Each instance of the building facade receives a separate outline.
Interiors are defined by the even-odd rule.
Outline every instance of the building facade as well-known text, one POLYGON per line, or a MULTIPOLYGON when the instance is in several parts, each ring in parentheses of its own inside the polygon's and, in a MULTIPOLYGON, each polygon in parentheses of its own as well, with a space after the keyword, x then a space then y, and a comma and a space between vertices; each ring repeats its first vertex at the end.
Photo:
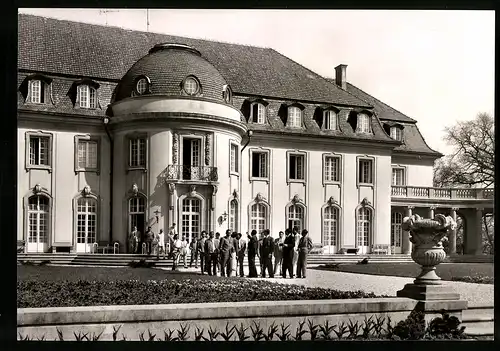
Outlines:
POLYGON ((485 211, 492 211, 492 189, 432 189, 433 162, 442 155, 428 147, 413 120, 346 82, 346 65, 336 66, 334 79, 322 77, 271 49, 146 33, 19 14, 18 103, 18 240, 26 240, 26 252, 90 252, 96 242, 120 242, 120 252, 126 252, 127 235, 135 225, 142 232, 150 225, 155 233, 162 228, 166 233, 175 222, 180 234, 192 239, 203 230, 223 233, 228 228, 241 233, 270 229, 273 236, 292 226, 308 229, 313 242, 322 244, 325 252, 337 253, 349 248, 358 248, 360 253, 369 253, 379 246, 391 248, 388 253, 410 253, 408 234, 401 231, 402 218, 412 213, 428 216, 440 212, 467 218, 468 234, 466 244, 467 253, 479 253, 481 239, 474 235, 485 211))

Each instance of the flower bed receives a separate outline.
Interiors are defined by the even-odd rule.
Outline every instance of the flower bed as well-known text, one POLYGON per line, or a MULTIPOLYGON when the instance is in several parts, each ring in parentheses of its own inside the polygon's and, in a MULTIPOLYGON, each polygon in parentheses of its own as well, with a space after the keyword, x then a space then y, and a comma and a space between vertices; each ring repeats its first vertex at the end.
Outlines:
POLYGON ((342 291, 320 288, 308 288, 296 285, 288 285, 257 280, 235 279, 203 280, 192 280, 188 279, 181 281, 172 280, 146 281, 133 280, 123 281, 46 281, 26 280, 17 282, 17 308, 86 306, 164 304, 248 301, 311 300, 334 299, 369 298, 384 297, 361 291, 342 291))
POLYGON ((456 281, 472 283, 481 284, 494 284, 494 277, 487 276, 483 276, 477 275, 479 276, 473 276, 453 277, 451 279, 452 281, 456 281))

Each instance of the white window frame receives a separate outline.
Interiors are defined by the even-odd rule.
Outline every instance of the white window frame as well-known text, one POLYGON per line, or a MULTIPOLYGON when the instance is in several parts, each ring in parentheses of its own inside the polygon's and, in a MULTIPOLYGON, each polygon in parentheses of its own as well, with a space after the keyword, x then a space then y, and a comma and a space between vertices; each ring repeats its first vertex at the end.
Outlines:
POLYGON ((250 109, 250 119, 253 123, 260 124, 266 124, 266 119, 267 109, 265 105, 261 102, 255 102, 251 104, 250 109), (257 116, 254 115, 254 106, 257 106, 257 116))
POLYGON ((357 117, 357 133, 367 133, 367 134, 371 133, 371 125, 370 120, 371 120, 369 115, 365 113, 359 113, 357 117))
POLYGON ((42 194, 37 195, 33 195, 27 198, 27 216, 26 239, 26 247, 30 243, 38 243, 41 231, 40 230, 40 221, 41 217, 43 216, 46 223, 45 228, 43 235, 44 240, 39 243, 45 244, 49 244, 51 224, 51 202, 50 198, 42 194), (33 236, 31 235, 30 218, 32 214, 36 216, 36 227, 34 235, 36 236, 34 241, 31 240, 33 236), (30 209, 30 199, 35 198, 37 199, 37 209, 30 209), (46 208, 42 209, 40 207, 40 199, 43 198, 47 200, 46 208))
POLYGON ((402 225, 402 221, 404 217, 404 216, 401 212, 397 211, 392 211, 391 214, 391 236, 390 240, 391 242, 391 246, 402 248, 402 232, 403 234, 402 225), (398 240, 399 238, 399 245, 396 245, 397 243, 396 237, 398 240), (398 220, 398 215, 399 217, 400 220, 398 220))
POLYGON ((38 79, 33 79, 29 81, 29 102, 38 104, 43 103, 42 100, 42 95, 44 82, 42 80, 38 79))
POLYGON ((79 84, 77 87, 77 99, 79 108, 96 109, 98 105, 97 89, 88 84, 79 84))
POLYGON ((146 170, 148 163, 148 138, 143 135, 139 135, 135 136, 127 136, 128 147, 128 151, 127 170, 134 170, 138 169, 141 170, 146 170), (138 142, 138 147, 136 148, 137 158, 137 163, 133 165, 133 143, 138 142), (144 140, 143 147, 145 152, 141 152, 141 146, 140 140, 144 140), (140 156, 143 155, 145 161, 141 162, 140 156))
POLYGON ((356 241, 355 243, 356 247, 364 246, 366 247, 370 247, 373 236, 374 222, 374 212, 372 208, 368 207, 358 207, 356 210, 356 241), (366 238, 367 245, 365 245, 365 240, 360 244, 360 235, 362 232, 364 238, 364 229, 368 224, 368 230, 366 238), (369 211, 368 219, 361 219, 360 218, 361 211, 369 211))
MULTIPOLYGON (((270 158, 271 152, 269 149, 255 148, 251 148, 249 151, 250 156, 249 159, 249 180, 251 181, 260 180, 264 180, 269 181, 270 177, 270 158), (265 161, 264 165, 265 171, 265 177, 257 177, 253 176, 253 158, 255 153, 265 155, 265 161)), ((260 170, 259 169, 259 174, 261 174, 260 170)), ((260 161, 259 164, 261 166, 260 161)))
POLYGON ((100 148, 101 144, 100 142, 100 138, 93 137, 82 135, 76 135, 75 138, 75 153, 74 157, 75 159, 75 173, 82 172, 94 172, 99 174, 100 170, 100 153, 101 155, 100 148), (96 167, 91 167, 87 166, 89 156, 89 152, 88 148, 90 143, 96 143, 96 167), (80 166, 80 161, 79 157, 80 151, 80 144, 86 143, 86 165, 83 167, 80 166))
POLYGON ((323 129, 326 130, 330 130, 334 131, 338 130, 338 115, 336 111, 332 109, 328 109, 328 110, 323 111, 323 129), (333 125, 333 129, 332 126, 332 121, 334 121, 333 125))
POLYGON ((335 206, 324 206, 322 210, 322 246, 334 246, 338 249, 340 246, 340 232, 341 224, 340 226, 341 216, 341 210, 339 206, 333 205, 335 206), (326 213, 327 215, 327 210, 337 211, 337 218, 327 218, 326 213), (328 233, 329 243, 326 239, 327 233, 326 228, 329 228, 330 232, 328 233), (332 244, 332 238, 335 238, 335 240, 332 244), (333 222, 333 227, 331 226, 333 222))
POLYGON ((299 229, 299 233, 305 228, 306 220, 306 208, 303 204, 297 203, 293 204, 293 203, 286 206, 285 213, 286 218, 285 225, 287 229, 290 221, 294 221, 294 222, 298 221, 301 223, 298 225, 299 229), (300 208, 301 213, 302 217, 298 217, 299 211, 296 210, 298 209, 300 208), (292 211, 293 216, 291 214, 292 211))
POLYGON ((182 86, 183 92, 189 96, 193 96, 198 95, 201 91, 201 85, 199 81, 196 77, 192 76, 189 76, 184 79, 182 86), (188 83, 192 80, 195 84, 195 90, 191 91, 191 84, 188 83))
POLYGON ((289 106, 287 110, 287 115, 288 127, 295 128, 302 128, 303 124, 303 111, 300 107, 296 106, 289 106))
POLYGON ((342 156, 338 154, 330 153, 327 153, 323 154, 323 168, 322 166, 323 174, 323 184, 341 184, 342 180, 342 169, 343 171, 342 162, 342 156), (337 179, 331 180, 328 176, 327 167, 327 163, 329 159, 337 159, 337 179))
POLYGON ((228 229, 230 229, 233 231, 239 231, 239 223, 240 219, 239 210, 239 204, 238 200, 234 199, 229 200, 228 213, 229 213, 228 220, 228 229))
POLYGON ((404 186, 407 184, 406 179, 406 167, 400 166, 394 166, 394 164, 391 168, 391 186, 404 186), (401 181, 402 179, 402 184, 396 184, 395 180, 397 180, 397 178, 395 178, 395 171, 402 171, 402 176, 401 181))
POLYGON ((253 202, 249 207, 249 213, 248 211, 249 219, 248 225, 249 227, 249 233, 255 229, 259 235, 264 229, 269 229, 268 227, 270 211, 270 207, 266 204, 262 202, 253 202), (258 216, 263 213, 261 212, 262 207, 265 211, 264 216, 258 216), (256 226, 253 226, 252 221, 256 220, 256 226), (260 228, 260 224, 263 220, 262 231, 260 228), (255 205, 256 211, 252 211, 255 205), (256 212, 257 216, 253 216, 256 212))
POLYGON ((295 150, 297 151, 287 151, 287 170, 286 168, 287 183, 295 182, 300 183, 305 183, 307 179, 307 169, 308 171, 307 163, 308 161, 306 152, 295 150), (290 178, 290 170, 291 164, 290 160, 291 156, 301 156, 303 159, 302 169, 303 177, 302 179, 297 177, 297 169, 296 172, 296 178, 290 178))
POLYGON ((79 197, 76 201, 76 212, 75 223, 76 227, 75 234, 75 244, 93 244, 94 242, 98 242, 98 235, 99 229, 98 225, 99 211, 99 205, 97 199, 93 197, 79 197), (84 237, 88 242, 78 242, 80 233, 78 223, 78 218, 80 215, 84 216, 84 237), (94 231, 93 235, 94 239, 93 241, 88 241, 89 227, 90 221, 93 216, 94 222, 94 231), (85 210, 80 212, 80 202, 85 200, 85 210), (90 207, 91 209, 90 201, 94 202, 95 212, 88 211, 90 207))
POLYGON ((366 156, 358 156, 357 158, 356 177, 357 185, 370 186, 374 186, 375 184, 375 159, 374 157, 366 156), (360 179, 360 173, 363 161, 370 161, 371 163, 370 182, 363 182, 360 180, 367 180, 365 179, 360 179))
POLYGON ((25 133, 25 167, 27 171, 31 169, 37 169, 48 170, 50 174, 51 170, 52 172, 53 158, 52 160, 53 152, 53 134, 44 132, 33 132, 29 131, 25 133), (31 164, 31 139, 36 138, 46 138, 48 141, 48 151, 47 160, 48 164, 31 164))
POLYGON ((402 129, 396 126, 391 126, 390 129, 390 135, 393 139, 398 141, 402 141, 403 137, 403 133, 402 129))
POLYGON ((240 157, 239 146, 236 142, 232 141, 230 141, 229 146, 230 153, 229 158, 229 165, 230 175, 239 175, 240 171, 240 157), (233 156, 234 153, 234 158, 233 156))

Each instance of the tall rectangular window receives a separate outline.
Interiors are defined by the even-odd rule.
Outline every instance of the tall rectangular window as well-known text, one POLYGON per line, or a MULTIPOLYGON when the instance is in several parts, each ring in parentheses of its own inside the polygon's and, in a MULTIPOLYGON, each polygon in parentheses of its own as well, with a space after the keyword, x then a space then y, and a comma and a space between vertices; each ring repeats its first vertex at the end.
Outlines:
POLYGON ((146 167, 146 140, 143 138, 139 138, 135 139, 130 139, 130 148, 129 167, 146 167))
POLYGON ((336 156, 326 156, 324 160, 324 178, 326 182, 339 182, 340 180, 340 157, 336 156))
POLYGON ((305 156, 303 155, 292 154, 290 155, 289 156, 289 169, 288 171, 290 180, 304 180, 305 178, 305 156))
POLYGON ((30 83, 30 92, 31 102, 34 103, 41 103, 42 101, 42 97, 41 99, 42 93, 42 82, 39 80, 32 80, 30 83))
POLYGON ((48 166, 50 165, 49 158, 50 147, 49 143, 50 139, 49 137, 35 136, 30 136, 29 143, 29 158, 30 160, 29 164, 33 166, 40 166, 38 165, 48 166))
POLYGON ((288 123, 290 127, 302 127, 302 111, 297 107, 293 106, 288 108, 288 123))
POLYGON ((230 149, 230 171, 233 172, 238 173, 239 169, 238 164, 239 164, 238 151, 238 146, 235 144, 231 144, 230 149))
POLYGON ((393 169, 392 167, 392 185, 398 186, 402 186, 405 185, 405 169, 403 168, 398 168, 394 167, 393 169))
POLYGON ((98 149, 98 141, 82 140, 78 140, 78 169, 97 169, 98 149))
POLYGON ((364 184, 373 184, 373 160, 365 159, 359 159, 358 162, 358 182, 364 184))
POLYGON ((252 177, 257 178, 267 178, 268 176, 268 167, 267 152, 254 152, 256 151, 252 152, 252 168, 251 172, 252 177))
POLYGON ((360 114, 359 116, 358 114, 358 132, 365 133, 369 133, 371 132, 370 123, 370 118, 368 115, 364 114, 360 114))
POLYGON ((78 89, 79 106, 82 108, 96 108, 97 106, 97 98, 96 89, 88 85, 79 85, 77 89, 78 89))

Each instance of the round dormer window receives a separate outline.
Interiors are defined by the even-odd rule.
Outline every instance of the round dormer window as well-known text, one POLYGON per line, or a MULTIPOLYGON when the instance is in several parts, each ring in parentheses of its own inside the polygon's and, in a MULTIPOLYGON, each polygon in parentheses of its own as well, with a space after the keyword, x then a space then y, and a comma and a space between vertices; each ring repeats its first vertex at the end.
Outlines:
POLYGON ((194 95, 198 93, 200 88, 199 83, 194 77, 188 77, 184 80, 183 89, 188 95, 194 95))
POLYGON ((148 77, 144 76, 141 76, 137 78, 134 91, 135 95, 142 95, 148 93, 149 93, 150 83, 150 81, 148 77))

